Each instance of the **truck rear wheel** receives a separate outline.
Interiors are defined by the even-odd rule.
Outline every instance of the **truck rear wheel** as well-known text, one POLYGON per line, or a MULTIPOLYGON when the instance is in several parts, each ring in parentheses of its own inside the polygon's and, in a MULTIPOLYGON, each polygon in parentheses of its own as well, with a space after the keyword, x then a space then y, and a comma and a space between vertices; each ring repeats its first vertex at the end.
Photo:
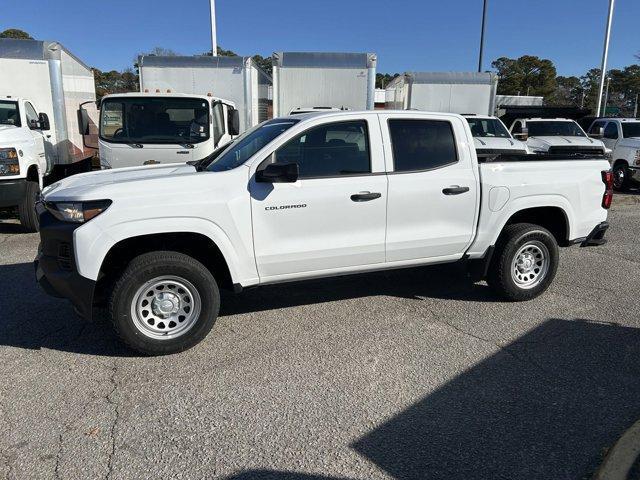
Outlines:
POLYGON ((510 301, 522 301, 532 299, 543 293, 550 285, 556 274, 559 258, 558 244, 552 234, 546 229, 538 225, 523 223, 506 226, 498 241, 488 274, 487 282, 498 294, 510 301))
POLYGON ((27 232, 37 232, 39 229, 39 220, 35 210, 35 203, 40 190, 38 182, 32 181, 27 181, 26 184, 25 196, 18 207, 19 219, 22 226, 27 232))
POLYGON ((110 314, 116 332, 122 340, 135 350, 150 355, 161 355, 175 353, 189 349, 198 343, 209 333, 217 318, 220 302, 219 289, 214 278, 206 267, 193 258, 177 252, 167 251, 159 251, 141 255, 133 259, 113 288, 110 303, 110 314))

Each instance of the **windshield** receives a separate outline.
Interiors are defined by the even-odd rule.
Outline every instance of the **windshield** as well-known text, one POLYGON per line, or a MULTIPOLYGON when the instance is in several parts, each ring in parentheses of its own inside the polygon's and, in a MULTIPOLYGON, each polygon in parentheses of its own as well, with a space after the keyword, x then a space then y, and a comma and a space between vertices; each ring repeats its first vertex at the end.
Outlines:
MULTIPOLYGON (((209 102, 203 99, 191 98, 118 97, 102 101, 100 116, 100 138, 107 141, 119 143, 142 143, 171 144, 200 143, 210 138, 210 119, 209 102)), ((217 124, 221 121, 216 114, 214 131, 218 131, 217 124)))
POLYGON ((640 137, 640 122, 631 122, 627 123, 625 122, 621 122, 623 134, 624 138, 636 137, 640 137))
POLYGON ((0 100, 0 125, 11 125, 19 127, 21 126, 19 111, 17 102, 13 101, 0 100))
POLYGON ((467 120, 470 126, 473 137, 483 137, 511 138, 510 135, 502 123, 502 122, 497 119, 480 118, 466 117, 467 120))
POLYGON ((246 132, 235 140, 221 152, 213 157, 213 161, 205 168, 209 171, 219 171, 230 170, 243 164, 257 152, 277 137, 300 121, 296 119, 274 119, 261 124, 246 132))
POLYGON ((545 121, 543 122, 527 121, 526 125, 528 129, 528 136, 532 137, 541 136, 570 136, 585 137, 586 135, 576 122, 570 121, 545 121))

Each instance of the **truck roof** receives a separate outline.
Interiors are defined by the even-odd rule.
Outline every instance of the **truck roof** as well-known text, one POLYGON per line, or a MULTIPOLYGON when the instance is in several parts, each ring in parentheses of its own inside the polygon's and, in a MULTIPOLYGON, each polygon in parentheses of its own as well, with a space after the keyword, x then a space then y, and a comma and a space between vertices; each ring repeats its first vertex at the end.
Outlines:
POLYGON ((533 121, 539 122, 550 121, 560 121, 571 122, 575 122, 575 120, 567 118, 546 118, 536 117, 534 118, 528 118, 518 119, 516 120, 533 121))
POLYGON ((164 97, 195 98, 200 99, 221 101, 221 102, 235 106, 234 102, 222 98, 209 95, 190 94, 167 92, 128 92, 126 93, 117 93, 105 95, 102 100, 106 98, 129 97, 164 97))
MULTIPOLYGON (((318 110, 310 112, 301 113, 286 115, 274 118, 304 120, 312 118, 342 116, 359 116, 363 114, 403 114, 408 116, 425 115, 433 115, 449 117, 463 117, 459 114, 444 112, 436 112, 416 110, 388 110, 318 110)), ((491 119, 496 117, 487 117, 491 119)))

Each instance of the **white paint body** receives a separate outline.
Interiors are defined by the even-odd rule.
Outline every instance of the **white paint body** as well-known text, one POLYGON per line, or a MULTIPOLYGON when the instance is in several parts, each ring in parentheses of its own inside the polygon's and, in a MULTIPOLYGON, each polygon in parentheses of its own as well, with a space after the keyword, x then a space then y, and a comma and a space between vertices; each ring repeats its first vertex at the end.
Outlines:
POLYGON ((624 163, 629 168, 632 175, 632 179, 636 182, 640 182, 640 136, 625 136, 623 130, 623 124, 633 124, 640 129, 640 120, 636 119, 611 118, 595 120, 589 129, 589 134, 593 133, 594 127, 602 127, 604 130, 604 135, 601 140, 611 152, 611 164, 615 165, 620 162, 624 163))
POLYGON ((459 115, 405 111, 312 113, 293 117, 302 120, 263 147, 238 168, 221 172, 198 171, 190 165, 161 165, 90 173, 73 176, 45 190, 45 201, 57 201, 110 199, 113 203, 105 212, 75 230, 73 243, 79 274, 95 281, 107 252, 118 242, 135 236, 171 232, 195 232, 209 237, 219 248, 228 263, 233 283, 246 286, 372 270, 457 261, 465 255, 480 259, 497 238, 510 216, 524 208, 552 206, 561 208, 568 221, 570 240, 587 236, 593 228, 608 217, 601 205, 604 188, 600 172, 609 168, 607 160, 538 162, 534 161, 478 164, 472 136, 466 120, 459 115), (279 147, 311 127, 347 120, 365 120, 368 125, 372 173, 364 175, 304 179, 291 183, 256 183, 254 174, 259 165, 279 147), (416 172, 394 173, 387 119, 432 119, 450 122, 456 140, 457 162, 437 169, 416 172), (350 195, 364 191, 380 192, 382 197, 370 202, 351 202, 350 195), (454 185, 469 186, 469 192, 448 197, 441 190, 454 185), (305 208, 269 209, 275 205, 305 204, 305 208))
MULTIPOLYGON (((230 107, 235 108, 234 102, 211 96, 201 95, 171 94, 127 93, 107 95, 102 99, 102 103, 111 99, 126 98, 157 98, 170 100, 177 98, 199 99, 209 104, 208 108, 209 112, 209 138, 203 142, 189 144, 167 143, 163 144, 153 143, 118 142, 104 138, 101 131, 99 137, 99 152, 101 169, 109 169, 191 161, 199 160, 208 156, 218 147, 227 144, 232 138, 228 130, 227 118, 230 107), (212 107, 218 102, 222 103, 224 123, 222 127, 226 130, 216 144, 212 130, 213 120, 212 107)), ((103 124, 104 109, 101 109, 100 125, 103 124)))

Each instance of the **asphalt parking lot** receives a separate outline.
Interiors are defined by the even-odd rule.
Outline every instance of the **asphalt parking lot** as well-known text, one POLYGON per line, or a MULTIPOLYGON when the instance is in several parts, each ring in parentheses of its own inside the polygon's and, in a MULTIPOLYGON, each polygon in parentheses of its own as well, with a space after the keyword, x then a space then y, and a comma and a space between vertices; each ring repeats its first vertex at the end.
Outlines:
POLYGON ((5 219, 0 226, 0 478, 114 478, 345 479, 591 478, 610 446, 640 415, 640 241, 640 195, 616 196, 610 217, 609 243, 602 248, 563 248, 558 276, 550 291, 532 302, 513 304, 499 302, 484 284, 470 285, 455 266, 424 268, 269 287, 223 296, 222 313, 210 336, 198 347, 182 354, 158 358, 139 357, 118 343, 107 324, 80 321, 66 302, 46 296, 34 283, 32 262, 38 243, 37 235, 22 234, 16 222, 5 219))

